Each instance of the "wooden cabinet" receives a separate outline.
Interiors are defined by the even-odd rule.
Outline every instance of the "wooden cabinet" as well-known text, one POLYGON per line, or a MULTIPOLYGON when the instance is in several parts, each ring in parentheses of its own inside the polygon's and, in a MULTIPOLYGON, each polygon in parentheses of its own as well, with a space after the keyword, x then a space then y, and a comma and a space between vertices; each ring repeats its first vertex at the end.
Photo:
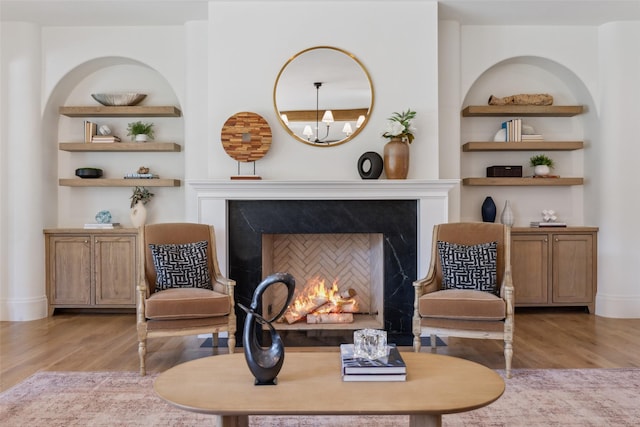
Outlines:
POLYGON ((516 306, 587 306, 590 313, 594 313, 597 284, 597 227, 540 228, 524 228, 514 227, 511 232, 512 240, 512 253, 511 257, 516 306))
MULTIPOLYGON (((485 106, 468 106, 462 110, 462 117, 569 117, 583 113, 583 106, 546 106, 524 105, 507 105, 501 106, 487 105, 485 106)), ((471 141, 462 145, 462 152, 495 151, 569 151, 583 149, 584 141, 538 141, 530 142, 526 141, 516 142, 471 141)), ((462 179, 463 186, 565 186, 582 185, 584 181, 582 177, 536 178, 528 177, 495 178, 488 177, 466 177, 462 179)))
MULTIPOLYGON (((181 110, 174 106, 60 106, 59 114, 72 117, 181 117, 181 110)), ((59 144, 59 150, 71 152, 180 152, 182 147, 178 144, 171 142, 126 143, 95 143, 73 142, 63 142, 59 144)), ((59 186, 80 187, 133 187, 137 186, 158 187, 179 187, 181 183, 180 179, 106 179, 102 178, 96 179, 88 179, 73 178, 69 179, 59 179, 59 186)))
POLYGON ((133 229, 97 230, 75 229, 46 229, 45 234, 46 271, 46 284, 50 315, 58 308, 135 308, 135 291, 137 272, 136 251, 137 231, 133 229))

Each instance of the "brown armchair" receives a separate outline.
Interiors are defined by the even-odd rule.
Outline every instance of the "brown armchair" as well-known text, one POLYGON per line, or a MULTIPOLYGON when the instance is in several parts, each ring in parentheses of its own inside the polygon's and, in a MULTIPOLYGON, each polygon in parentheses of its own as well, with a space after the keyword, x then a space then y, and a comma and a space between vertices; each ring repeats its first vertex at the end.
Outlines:
POLYGON ((514 290, 511 274, 510 250, 511 244, 509 227, 501 224, 487 223, 449 223, 434 226, 430 266, 426 277, 414 282, 415 293, 413 322, 414 344, 414 351, 419 352, 421 346, 420 335, 430 335, 432 351, 436 351, 436 335, 442 336, 483 339, 499 339, 504 341, 504 352, 507 378, 511 377, 511 366, 514 323, 514 290), (456 277, 470 277, 464 270, 481 270, 495 259, 496 268, 495 292, 467 288, 463 289, 451 289, 456 277), (445 251, 454 245, 450 244, 464 245, 461 250, 468 251, 470 246, 481 245, 484 256, 492 242, 496 242, 496 255, 491 257, 491 262, 481 257, 476 264, 481 264, 479 268, 466 266, 464 261, 456 260, 458 255, 446 257, 444 274, 438 245, 442 241, 440 250, 445 251))
POLYGON ((228 332, 228 348, 230 353, 234 352, 235 344, 236 318, 234 308, 234 291, 235 281, 225 278, 221 274, 217 260, 214 230, 212 226, 204 224, 180 223, 163 223, 143 226, 139 228, 138 253, 140 279, 137 289, 138 293, 137 306, 137 331, 139 344, 140 374, 146 375, 145 359, 147 338, 167 336, 181 336, 211 333, 213 337, 213 346, 217 346, 218 332, 224 331, 228 332))

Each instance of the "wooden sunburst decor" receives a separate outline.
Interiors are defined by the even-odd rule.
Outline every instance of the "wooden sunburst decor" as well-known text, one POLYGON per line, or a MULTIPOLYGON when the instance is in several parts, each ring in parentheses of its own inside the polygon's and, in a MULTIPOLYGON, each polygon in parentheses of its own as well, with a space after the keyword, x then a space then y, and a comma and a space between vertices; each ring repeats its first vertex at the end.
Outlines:
MULTIPOLYGON (((224 150, 230 157, 239 162, 254 162, 264 157, 270 148, 272 137, 271 128, 265 119, 261 116, 255 113, 249 112, 240 112, 229 117, 223 126, 221 133, 221 139, 224 150)), ((260 179, 260 177, 253 175, 248 176, 240 176, 230 177, 233 179, 260 179)))

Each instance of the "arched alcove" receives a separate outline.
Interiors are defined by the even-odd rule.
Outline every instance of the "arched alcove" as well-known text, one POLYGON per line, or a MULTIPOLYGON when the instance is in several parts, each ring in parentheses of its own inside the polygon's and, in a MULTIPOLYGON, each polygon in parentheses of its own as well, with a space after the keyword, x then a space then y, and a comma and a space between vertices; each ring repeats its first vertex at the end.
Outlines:
MULTIPOLYGON (((48 205, 53 207, 47 213, 46 222, 52 226, 65 227, 82 227, 84 223, 94 222, 97 211, 110 210, 114 222, 119 222, 124 226, 130 226, 129 209, 131 187, 66 187, 58 185, 58 178, 74 178, 75 169, 82 167, 95 167, 103 169, 105 178, 123 178, 126 173, 136 172, 140 166, 146 166, 162 178, 182 178, 184 174, 184 161, 182 152, 159 153, 155 152, 70 152, 58 150, 59 142, 84 142, 84 119, 108 126, 124 142, 129 142, 126 129, 129 122, 140 120, 154 123, 155 141, 184 144, 184 123, 182 117, 95 117, 89 118, 64 116, 58 113, 59 106, 100 106, 91 96, 92 93, 125 92, 139 92, 148 95, 139 105, 180 107, 178 96, 165 77, 151 67, 132 59, 120 57, 105 57, 92 60, 75 67, 56 84, 47 102, 43 117, 43 148, 47 153, 44 168, 47 179, 46 194, 48 205)), ((155 195, 149 206, 149 222, 184 220, 183 195, 182 188, 155 187, 151 189, 155 195)))
MULTIPOLYGON (((522 123, 531 126, 548 141, 584 141, 585 149, 572 151, 517 151, 461 153, 461 177, 485 177, 487 166, 522 166, 524 176, 532 175, 532 170, 529 166, 529 157, 542 153, 549 155, 556 163, 555 174, 565 177, 588 177, 588 166, 595 137, 598 133, 593 98, 586 86, 574 73, 563 65, 546 58, 529 56, 520 56, 501 61, 483 72, 474 82, 464 97, 463 106, 474 105, 487 105, 490 94, 499 97, 522 93, 548 93, 554 97, 554 105, 583 105, 586 113, 572 117, 524 117, 522 123)), ((528 226, 530 221, 539 221, 541 209, 553 209, 559 214, 560 219, 572 225, 585 225, 585 205, 587 186, 530 187, 488 186, 463 186, 461 192, 461 220, 481 220, 480 207, 485 197, 492 196, 498 208, 498 218, 506 200, 510 200, 516 219, 516 226, 528 226)), ((492 141, 506 117, 462 117, 461 122, 461 144, 471 141, 492 141)))

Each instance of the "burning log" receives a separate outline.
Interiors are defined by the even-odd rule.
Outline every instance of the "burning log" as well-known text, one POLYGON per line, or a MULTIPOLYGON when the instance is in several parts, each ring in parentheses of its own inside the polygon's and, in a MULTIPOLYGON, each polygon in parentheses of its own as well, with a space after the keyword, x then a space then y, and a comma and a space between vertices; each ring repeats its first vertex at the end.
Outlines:
MULTIPOLYGON (((319 316, 325 314, 333 314, 352 313, 357 311, 357 304, 354 298, 357 292, 353 289, 348 289, 339 293, 337 283, 334 282, 331 288, 326 290, 323 279, 303 291, 294 301, 288 309, 283 317, 290 324, 294 323, 307 316, 307 323, 345 323, 345 321, 329 321, 333 317, 339 320, 340 316, 326 316, 323 318, 308 318, 312 313, 319 316)), ((354 321, 352 316, 350 322, 354 321)))
POLYGON ((293 305, 293 307, 290 307, 285 314, 284 317, 289 324, 295 323, 309 314, 315 311, 320 307, 324 306, 327 302, 327 298, 315 298, 312 300, 308 300, 302 303, 302 302, 296 300, 293 305))
POLYGON ((353 313, 338 312, 340 313, 312 313, 308 314, 306 318, 307 324, 315 324, 328 323, 332 324, 341 323, 352 323, 354 320, 353 313))

